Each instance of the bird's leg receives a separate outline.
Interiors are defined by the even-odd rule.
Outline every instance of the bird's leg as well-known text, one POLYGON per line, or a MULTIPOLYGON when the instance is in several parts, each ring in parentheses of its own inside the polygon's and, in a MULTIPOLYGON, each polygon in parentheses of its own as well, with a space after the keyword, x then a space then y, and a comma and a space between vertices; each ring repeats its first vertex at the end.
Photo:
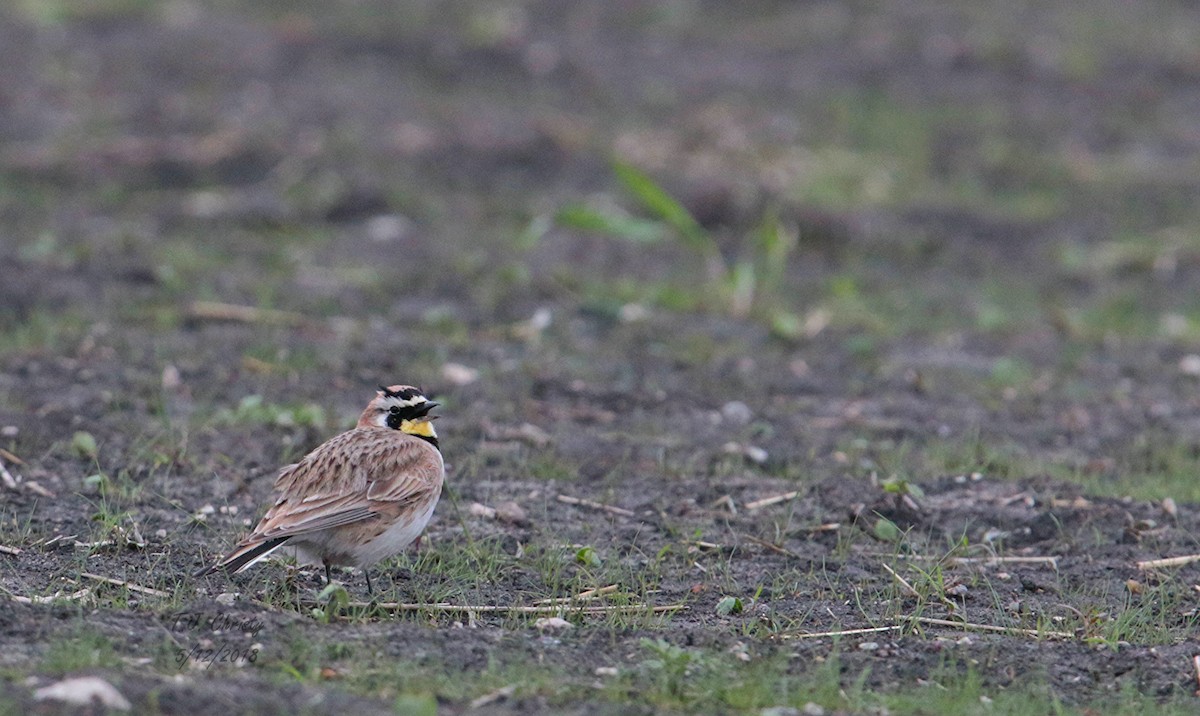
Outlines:
POLYGON ((369 569, 364 568, 364 574, 366 579, 368 594, 373 596, 373 586, 370 577, 369 569))
POLYGON ((323 560, 324 567, 326 579, 326 585, 331 584, 331 565, 327 560, 323 560))

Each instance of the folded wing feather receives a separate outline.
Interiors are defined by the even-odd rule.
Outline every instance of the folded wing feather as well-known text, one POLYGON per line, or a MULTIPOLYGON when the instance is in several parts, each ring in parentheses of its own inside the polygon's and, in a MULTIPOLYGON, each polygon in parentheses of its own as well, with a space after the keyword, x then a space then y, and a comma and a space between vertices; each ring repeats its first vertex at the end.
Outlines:
POLYGON ((297 464, 284 469, 276 479, 276 488, 286 492, 265 515, 246 542, 307 534, 368 519, 379 513, 394 514, 408 504, 421 500, 440 487, 439 479, 441 472, 440 456, 418 440, 399 439, 392 431, 354 430, 319 447, 297 464))

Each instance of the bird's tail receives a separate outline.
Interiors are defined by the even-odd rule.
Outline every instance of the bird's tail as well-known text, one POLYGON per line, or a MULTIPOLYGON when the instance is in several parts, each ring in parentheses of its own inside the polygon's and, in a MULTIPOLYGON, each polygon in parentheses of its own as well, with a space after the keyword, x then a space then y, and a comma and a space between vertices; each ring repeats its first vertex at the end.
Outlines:
POLYGON ((204 567, 193 574, 194 577, 204 576, 219 571, 231 574, 243 571, 267 556, 291 537, 289 536, 275 538, 261 542, 254 542, 246 544, 240 546, 216 564, 204 567))

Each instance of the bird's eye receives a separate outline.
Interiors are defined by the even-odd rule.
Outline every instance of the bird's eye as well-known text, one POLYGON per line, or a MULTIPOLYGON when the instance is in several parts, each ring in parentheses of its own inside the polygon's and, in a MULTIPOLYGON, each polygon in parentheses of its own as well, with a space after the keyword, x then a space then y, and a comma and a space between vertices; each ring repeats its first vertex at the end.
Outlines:
POLYGON ((391 415, 398 415, 401 411, 399 407, 397 406, 392 406, 389 411, 391 415))

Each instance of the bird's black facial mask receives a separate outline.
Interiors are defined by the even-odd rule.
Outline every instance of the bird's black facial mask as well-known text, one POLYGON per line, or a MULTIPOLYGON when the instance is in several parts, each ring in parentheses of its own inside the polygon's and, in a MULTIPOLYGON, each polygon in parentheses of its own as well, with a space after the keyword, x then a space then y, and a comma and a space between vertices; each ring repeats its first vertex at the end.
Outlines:
POLYGON ((393 405, 389 407, 386 422, 387 426, 394 429, 402 429, 402 425, 405 421, 414 422, 428 422, 428 420, 423 420, 432 409, 438 406, 436 402, 425 401, 410 405, 393 405))
POLYGON ((435 447, 440 449, 439 442, 432 423, 437 418, 426 415, 439 404, 429 401, 424 401, 413 405, 393 405, 388 410, 385 423, 389 428, 396 429, 427 441, 435 447))

